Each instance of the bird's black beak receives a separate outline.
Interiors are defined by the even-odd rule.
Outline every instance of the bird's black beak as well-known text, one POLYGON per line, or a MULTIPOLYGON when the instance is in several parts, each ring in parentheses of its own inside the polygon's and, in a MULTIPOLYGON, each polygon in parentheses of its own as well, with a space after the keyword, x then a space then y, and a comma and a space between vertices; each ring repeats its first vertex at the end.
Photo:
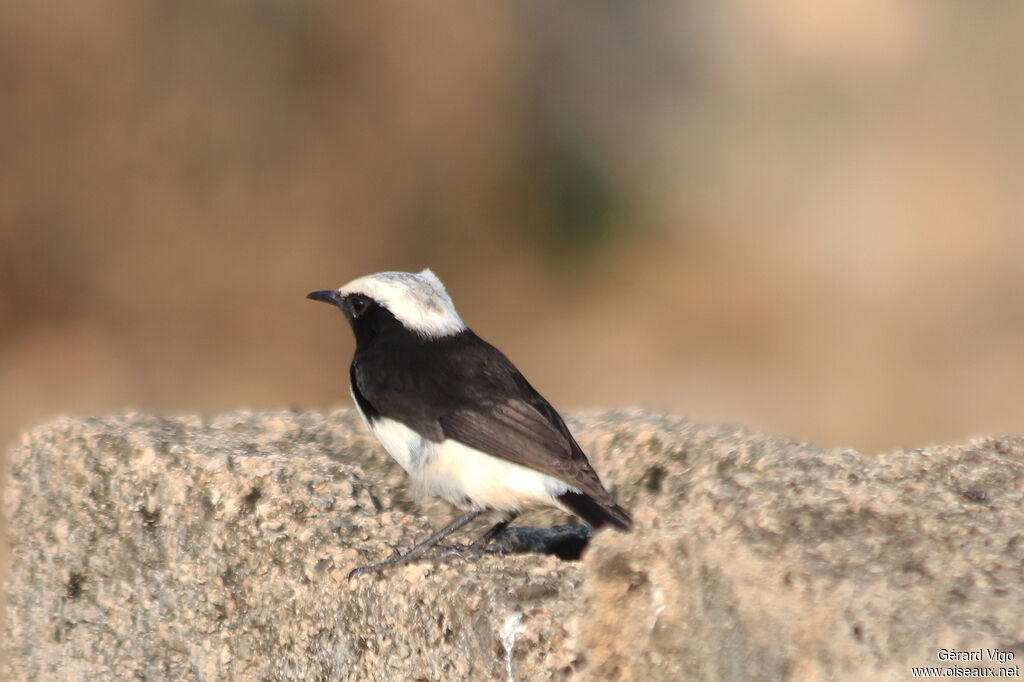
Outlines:
POLYGON ((305 296, 309 299, 320 301, 334 305, 339 305, 340 299, 337 290, 322 290, 320 291, 315 291, 310 293, 305 296))

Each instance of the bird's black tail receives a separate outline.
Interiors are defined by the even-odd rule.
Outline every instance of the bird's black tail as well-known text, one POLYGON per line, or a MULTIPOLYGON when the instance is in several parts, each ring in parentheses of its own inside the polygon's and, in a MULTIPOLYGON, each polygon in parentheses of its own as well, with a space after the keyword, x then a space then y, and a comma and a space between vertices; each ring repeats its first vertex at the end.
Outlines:
POLYGON ((611 524, 621 531, 630 531, 633 522, 630 514, 618 504, 605 505, 598 502, 586 494, 570 491, 559 496, 559 500, 571 511, 580 517, 596 530, 607 524, 611 524))

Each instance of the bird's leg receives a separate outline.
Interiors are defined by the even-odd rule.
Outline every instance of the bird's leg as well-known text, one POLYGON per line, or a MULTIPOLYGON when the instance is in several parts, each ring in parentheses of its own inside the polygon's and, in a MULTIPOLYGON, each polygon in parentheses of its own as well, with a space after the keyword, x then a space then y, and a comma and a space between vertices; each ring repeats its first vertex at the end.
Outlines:
POLYGON ((478 550, 483 550, 498 536, 519 516, 519 512, 510 512, 506 518, 496 523, 479 538, 468 546, 469 549, 478 550))
MULTIPOLYGON (((428 551, 434 547, 444 538, 472 521, 482 514, 484 510, 472 510, 458 517, 441 529, 435 532, 424 541, 416 545, 403 555, 395 555, 384 561, 356 568, 349 573, 348 578, 366 573, 379 571, 385 568, 410 562, 420 558, 428 551)), ((495 528, 502 524, 498 523, 495 528)))

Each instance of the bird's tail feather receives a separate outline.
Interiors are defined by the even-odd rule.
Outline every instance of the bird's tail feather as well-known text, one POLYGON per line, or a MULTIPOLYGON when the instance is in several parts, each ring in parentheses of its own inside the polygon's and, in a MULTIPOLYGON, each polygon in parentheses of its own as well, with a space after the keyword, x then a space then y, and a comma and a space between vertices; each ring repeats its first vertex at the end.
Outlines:
POLYGON ((632 524, 632 519, 629 513, 623 508, 616 504, 607 505, 599 503, 589 496, 583 493, 569 491, 559 496, 559 500, 568 509, 580 517, 596 530, 605 525, 610 524, 622 531, 630 531, 632 524))

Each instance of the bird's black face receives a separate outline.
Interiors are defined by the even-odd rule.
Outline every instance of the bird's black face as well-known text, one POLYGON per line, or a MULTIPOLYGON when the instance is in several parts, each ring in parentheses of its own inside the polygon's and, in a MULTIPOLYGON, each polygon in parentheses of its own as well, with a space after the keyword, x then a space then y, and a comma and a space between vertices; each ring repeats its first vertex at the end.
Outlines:
POLYGON ((383 328, 398 324, 389 311, 372 298, 363 294, 355 293, 342 296, 334 290, 312 292, 306 296, 313 300, 317 300, 337 306, 342 312, 348 321, 356 337, 357 345, 364 345, 377 336, 383 328))
POLYGON ((337 290, 321 290, 307 294, 307 298, 327 303, 338 307, 350 322, 360 319, 367 314, 375 303, 372 299, 364 295, 356 293, 342 296, 337 290))
POLYGON ((375 303, 370 298, 357 294, 350 294, 342 299, 340 306, 348 319, 354 321, 364 317, 375 303))

